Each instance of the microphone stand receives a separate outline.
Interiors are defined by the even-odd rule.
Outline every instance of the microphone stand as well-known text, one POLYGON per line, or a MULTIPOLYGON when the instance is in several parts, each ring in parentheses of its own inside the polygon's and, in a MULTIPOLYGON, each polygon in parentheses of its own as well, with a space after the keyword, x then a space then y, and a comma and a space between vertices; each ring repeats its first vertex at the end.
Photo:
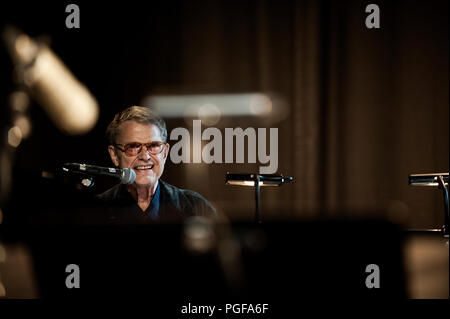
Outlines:
POLYGON ((442 188, 443 192, 444 200, 444 205, 445 213, 443 229, 442 228, 445 237, 449 237, 449 203, 448 186, 445 186, 445 183, 442 175, 439 175, 437 179, 438 185, 439 183, 439 188, 442 188))
POLYGON ((260 178, 261 180, 260 174, 254 174, 255 180, 255 219, 256 223, 262 223, 260 213, 260 178))

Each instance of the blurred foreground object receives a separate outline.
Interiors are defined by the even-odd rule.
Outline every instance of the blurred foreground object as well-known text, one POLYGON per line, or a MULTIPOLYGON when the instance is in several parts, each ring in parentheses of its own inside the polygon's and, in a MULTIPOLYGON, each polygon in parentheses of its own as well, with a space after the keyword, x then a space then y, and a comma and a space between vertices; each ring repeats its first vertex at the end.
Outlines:
MULTIPOLYGON (((40 297, 49 299, 106 298, 108 302, 115 298, 147 301, 152 300, 152 311, 163 303, 166 311, 175 307, 186 300, 198 300, 211 304, 242 300, 246 302, 268 303, 275 309, 297 310, 298 299, 318 298, 322 299, 401 298, 406 298, 402 249, 402 234, 396 226, 382 221, 317 221, 273 220, 264 224, 246 223, 216 223, 211 220, 198 217, 187 220, 185 224, 169 223, 142 225, 138 227, 90 225, 83 227, 58 226, 4 228, 0 235, 5 238, 13 236, 28 246, 32 255, 40 297), (68 265, 73 263, 79 265, 81 274, 81 289, 69 289, 64 285, 67 275, 64 271, 68 265), (368 274, 364 271, 369 263, 380 266, 382 282, 380 289, 369 289, 365 284, 368 274)), ((273 317, 288 318, 281 315, 273 317)))
POLYGON ((19 242, 0 242, 0 298, 11 299, 25 299, 38 298, 39 296, 35 273, 33 267, 33 262, 31 254, 27 246, 19 242))
POLYGON ((406 272, 408 297, 415 299, 444 299, 449 298, 449 253, 448 238, 443 238, 438 231, 409 231, 403 242, 405 271, 406 272))
POLYGON ((85 133, 91 130, 97 122, 99 111, 97 102, 86 87, 78 81, 68 68, 64 64, 51 50, 46 44, 36 41, 12 26, 7 26, 2 31, 2 37, 13 61, 18 83, 28 88, 32 96, 40 103, 56 126, 65 133, 71 135, 77 135, 85 133))
POLYGON ((272 123, 280 122, 288 116, 288 111, 285 99, 278 94, 273 93, 253 92, 244 93, 211 94, 161 95, 150 95, 144 98, 141 103, 144 106, 152 107, 162 118, 199 118, 207 125, 211 126, 216 125, 222 117, 232 117, 249 116, 265 118, 272 123))
POLYGON ((0 203, 1 207, 8 199, 11 190, 12 178, 12 169, 15 150, 20 146, 21 142, 31 134, 33 124, 28 112, 31 96, 39 102, 55 125, 64 133, 70 135, 77 135, 86 133, 92 129, 98 120, 99 110, 97 102, 85 86, 81 84, 64 64, 51 50, 46 44, 34 40, 13 26, 7 26, 2 29, 2 38, 14 65, 13 81, 17 88, 9 96, 10 121, 3 130, 5 135, 0 142, 0 160, 1 164, 0 177, 0 203))

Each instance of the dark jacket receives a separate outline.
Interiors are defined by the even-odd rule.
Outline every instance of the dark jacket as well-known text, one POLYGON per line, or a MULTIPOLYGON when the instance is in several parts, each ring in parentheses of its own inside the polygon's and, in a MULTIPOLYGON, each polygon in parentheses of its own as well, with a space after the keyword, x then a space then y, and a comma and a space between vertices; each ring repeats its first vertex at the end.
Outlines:
POLYGON ((180 189, 159 179, 159 215, 157 220, 152 219, 146 210, 144 213, 138 205, 136 201, 127 190, 124 184, 119 184, 96 197, 101 201, 104 212, 103 217, 107 223, 120 224, 142 224, 158 222, 182 222, 187 218, 193 216, 205 216, 212 217, 216 216, 216 212, 213 206, 202 196, 196 192, 189 190, 180 189))

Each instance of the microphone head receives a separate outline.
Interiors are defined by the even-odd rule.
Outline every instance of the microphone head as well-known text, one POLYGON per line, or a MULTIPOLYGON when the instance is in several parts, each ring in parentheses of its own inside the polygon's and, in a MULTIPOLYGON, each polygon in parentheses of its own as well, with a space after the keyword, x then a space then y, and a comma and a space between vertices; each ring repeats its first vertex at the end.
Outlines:
POLYGON ((134 170, 130 168, 125 168, 123 169, 122 170, 121 183, 124 184, 133 184, 136 178, 136 174, 134 170))

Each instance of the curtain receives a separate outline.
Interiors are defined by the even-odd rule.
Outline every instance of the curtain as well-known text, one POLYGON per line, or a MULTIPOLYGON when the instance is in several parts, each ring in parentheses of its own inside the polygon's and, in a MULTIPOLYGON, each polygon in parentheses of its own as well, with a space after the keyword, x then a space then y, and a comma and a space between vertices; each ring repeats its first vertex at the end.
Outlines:
MULTIPOLYGON (((181 72, 179 89, 186 92, 275 92, 286 98, 289 114, 283 121, 271 125, 279 128, 279 173, 295 177, 294 183, 277 188, 263 188, 262 193, 263 216, 313 217, 386 217, 409 227, 440 227, 443 222, 443 199, 439 190, 408 187, 408 175, 414 173, 448 172, 448 3, 444 1, 418 2, 394 1, 379 1, 381 29, 368 29, 365 25, 367 3, 363 1, 232 1, 222 2, 198 1, 181 4, 181 72)), ((219 165, 190 165, 171 167, 171 176, 184 176, 183 185, 200 191, 233 217, 253 215, 253 194, 251 189, 224 186, 225 171, 257 171, 257 166, 251 164, 219 165)), ((222 127, 258 127, 264 124, 252 119, 222 119, 222 127)))

